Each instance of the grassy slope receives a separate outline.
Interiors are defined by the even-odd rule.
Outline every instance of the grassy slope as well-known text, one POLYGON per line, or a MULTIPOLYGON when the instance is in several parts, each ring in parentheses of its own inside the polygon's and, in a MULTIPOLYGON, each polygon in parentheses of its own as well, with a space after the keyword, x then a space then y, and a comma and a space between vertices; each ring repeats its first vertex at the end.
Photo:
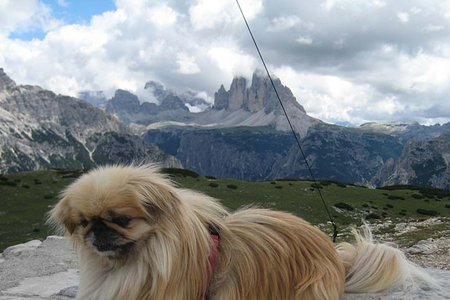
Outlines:
MULTIPOLYGON (((6 247, 36 238, 42 238, 52 233, 45 224, 45 214, 57 200, 57 196, 60 191, 77 177, 79 173, 52 170, 8 175, 0 178, 0 252, 6 247)), ((196 178, 192 177, 177 176, 173 178, 183 187, 195 189, 221 199, 223 204, 233 210, 243 206, 252 205, 291 212, 309 221, 314 224, 325 223, 327 219, 326 213, 316 190, 311 188, 311 182, 303 181, 243 182, 233 180, 217 180, 200 177, 196 178), (238 188, 232 189, 227 185, 233 185, 238 188)), ((332 183, 322 183, 322 193, 326 201, 330 206, 343 201, 353 207, 353 211, 330 209, 340 229, 350 224, 359 224, 363 216, 373 213, 380 217, 392 219, 394 223, 407 220, 428 217, 416 212, 418 208, 436 211, 439 216, 450 217, 450 196, 438 191, 406 189, 384 190, 379 189, 375 190, 352 186, 332 183)), ((450 229, 450 225, 446 225, 439 230, 450 229)), ((330 231, 329 225, 323 230, 330 231)))

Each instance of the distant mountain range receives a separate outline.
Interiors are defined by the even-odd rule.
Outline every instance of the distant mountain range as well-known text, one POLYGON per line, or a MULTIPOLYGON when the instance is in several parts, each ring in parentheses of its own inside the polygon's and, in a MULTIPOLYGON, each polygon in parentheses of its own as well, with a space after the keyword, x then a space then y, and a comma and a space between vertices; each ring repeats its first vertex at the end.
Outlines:
MULTIPOLYGON (((255 73, 250 84, 243 78, 234 78, 228 91, 222 85, 216 93, 213 106, 209 107, 207 102, 198 98, 187 97, 185 93, 180 95, 168 90, 154 82, 148 82, 145 88, 153 88, 153 94, 160 104, 145 102, 141 103, 137 96, 123 90, 117 90, 113 98, 105 103, 106 111, 128 124, 140 125, 141 132, 150 129, 174 126, 189 126, 211 128, 252 127, 270 126, 281 131, 289 130, 288 124, 271 85, 267 79, 255 73), (196 113, 190 112, 188 106, 209 108, 201 112, 196 113)), ((304 136, 310 127, 322 122, 307 115, 304 109, 296 100, 289 88, 281 84, 280 79, 275 79, 275 84, 296 129, 304 136)))
POLYGON ((61 168, 72 169, 89 168, 101 163, 111 163, 147 160, 157 160, 168 166, 180 166, 179 161, 174 157, 167 155, 156 146, 145 144, 140 136, 134 135, 122 122, 80 99, 59 95, 36 86, 22 85, 17 85, 0 68, 0 172, 13 172, 52 168, 61 168))
MULTIPOLYGON (((149 81, 145 86, 154 102, 147 102, 126 90, 117 90, 111 99, 107 99, 101 91, 85 92, 79 95, 98 108, 78 99, 57 95, 36 87, 18 86, 2 72, 0 76, 0 152, 0 169, 10 171, 51 167, 83 167, 107 162, 128 161, 134 157, 138 160, 148 156, 171 165, 178 165, 208 175, 246 180, 266 180, 280 178, 310 178, 268 78, 255 72, 250 83, 242 77, 234 78, 228 90, 222 85, 214 95, 214 103, 210 104, 194 92, 176 93, 153 81, 149 81)), ((345 127, 328 124, 309 116, 295 98, 289 88, 276 79, 275 84, 285 106, 301 139, 309 163, 317 178, 374 186, 408 184, 432 186, 446 189, 450 189, 450 124, 427 126, 417 124, 391 123, 387 124, 369 123, 356 127, 345 127)))

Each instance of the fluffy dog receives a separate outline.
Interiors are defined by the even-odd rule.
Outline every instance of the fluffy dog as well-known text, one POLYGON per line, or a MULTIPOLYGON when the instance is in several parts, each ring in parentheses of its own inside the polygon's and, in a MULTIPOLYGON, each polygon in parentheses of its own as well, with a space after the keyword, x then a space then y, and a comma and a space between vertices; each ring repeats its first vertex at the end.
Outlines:
POLYGON ((100 167, 79 178, 63 192, 62 198, 50 213, 50 221, 64 230, 73 242, 78 252, 81 272, 78 299, 108 299, 197 300, 204 299, 206 290, 208 299, 219 300, 239 300, 342 299, 344 292, 377 292, 403 285, 410 279, 416 277, 430 281, 424 273, 407 261, 401 251, 388 245, 372 243, 369 231, 362 235, 355 232, 356 244, 342 243, 335 247, 328 236, 302 219, 291 214, 263 209, 249 208, 230 213, 219 204, 217 200, 203 194, 177 187, 153 165, 138 166, 120 166, 100 167), (212 249, 212 240, 208 228, 212 224, 220 229, 220 244, 217 255, 217 267, 213 270, 208 258, 212 249))

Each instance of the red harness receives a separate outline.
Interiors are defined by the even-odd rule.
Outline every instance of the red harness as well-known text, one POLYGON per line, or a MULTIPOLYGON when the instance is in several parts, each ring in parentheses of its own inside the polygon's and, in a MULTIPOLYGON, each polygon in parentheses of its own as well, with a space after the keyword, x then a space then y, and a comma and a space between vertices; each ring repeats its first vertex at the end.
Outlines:
POLYGON ((205 291, 202 297, 202 300, 207 299, 209 290, 212 280, 214 274, 217 266, 217 259, 218 249, 220 245, 220 230, 215 224, 211 224, 210 226, 209 224, 209 229, 210 235, 212 242, 210 254, 208 258, 210 266, 210 272, 208 273, 208 277, 207 286, 205 291))

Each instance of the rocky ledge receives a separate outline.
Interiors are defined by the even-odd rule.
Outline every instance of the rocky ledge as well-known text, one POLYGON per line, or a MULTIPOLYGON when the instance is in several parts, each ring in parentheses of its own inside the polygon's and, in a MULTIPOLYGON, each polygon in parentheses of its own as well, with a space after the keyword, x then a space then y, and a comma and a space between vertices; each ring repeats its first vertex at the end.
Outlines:
MULTIPOLYGON (((50 299, 55 300, 66 300, 75 298, 79 279, 79 274, 76 256, 71 246, 64 237, 50 236, 43 241, 34 240, 26 243, 7 248, 0 256, 0 300, 50 299)), ((414 286, 404 290, 389 293, 364 295, 356 294, 344 296, 346 300, 367 299, 422 299, 450 299, 450 270, 450 254, 449 250, 450 244, 450 236, 435 239, 423 240, 410 247, 403 249, 411 258, 423 266, 432 266, 426 270, 443 284, 443 289, 439 291, 420 287, 420 285, 414 286)))

